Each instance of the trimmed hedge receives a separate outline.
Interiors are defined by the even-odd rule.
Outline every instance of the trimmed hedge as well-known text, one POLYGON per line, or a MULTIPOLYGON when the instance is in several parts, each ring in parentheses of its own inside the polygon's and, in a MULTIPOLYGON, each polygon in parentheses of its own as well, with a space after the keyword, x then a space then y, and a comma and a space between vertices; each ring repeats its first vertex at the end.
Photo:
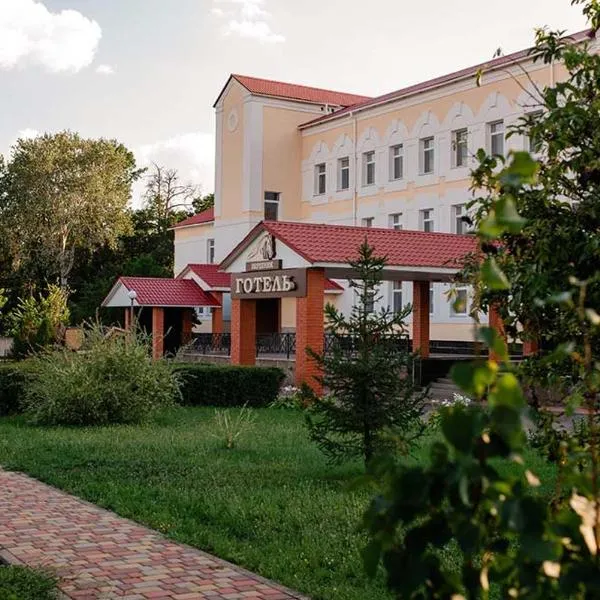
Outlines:
POLYGON ((277 398, 285 376, 282 369, 271 367, 233 366, 218 366, 207 364, 200 364, 180 363, 175 366, 175 371, 180 375, 182 382, 181 392, 183 404, 191 406, 207 406, 230 407, 246 405, 252 407, 266 407, 277 398))
POLYGON ((0 363, 0 416, 5 416, 21 412, 21 407, 25 391, 25 383, 27 376, 27 368, 26 363, 22 362, 16 363, 10 362, 8 363, 0 363))

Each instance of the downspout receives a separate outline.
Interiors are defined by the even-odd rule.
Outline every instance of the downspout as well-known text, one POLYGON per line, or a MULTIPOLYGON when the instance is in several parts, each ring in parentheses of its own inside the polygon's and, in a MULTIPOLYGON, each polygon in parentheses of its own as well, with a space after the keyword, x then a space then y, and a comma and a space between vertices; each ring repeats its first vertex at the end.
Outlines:
POLYGON ((358 172, 359 167, 358 163, 357 142, 357 122, 355 113, 351 110, 350 115, 353 121, 353 130, 354 152, 354 174, 353 197, 353 225, 356 226, 357 224, 357 210, 358 188, 358 172))

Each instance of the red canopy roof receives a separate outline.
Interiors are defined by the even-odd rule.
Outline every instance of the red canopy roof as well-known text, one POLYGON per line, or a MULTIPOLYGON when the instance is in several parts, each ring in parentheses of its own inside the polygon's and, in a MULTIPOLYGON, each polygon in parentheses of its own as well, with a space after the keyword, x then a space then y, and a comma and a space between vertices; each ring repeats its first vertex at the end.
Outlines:
POLYGON ((203 212, 196 214, 176 224, 171 228, 173 229, 189 226, 209 223, 214 222, 214 208, 211 207, 203 212))
POLYGON ((463 258, 478 248, 475 236, 444 233, 429 233, 421 231, 400 230, 306 223, 268 221, 259 223, 225 259, 220 266, 225 269, 236 257, 243 248, 262 231, 267 231, 310 263, 327 263, 346 264, 357 256, 357 249, 365 239, 375 248, 376 254, 386 256, 389 266, 444 268, 461 267, 463 258))
POLYGON ((106 304, 121 283, 128 291, 135 291, 137 294, 136 303, 141 306, 174 307, 217 307, 221 306, 214 296, 208 292, 203 291, 195 281, 182 279, 172 279, 137 277, 120 277, 113 289, 105 301, 106 304))
MULTIPOLYGON (((254 95, 273 97, 300 101, 317 104, 327 104, 344 107, 350 106, 371 99, 366 96, 334 91, 325 89, 259 78, 241 75, 233 74, 229 79, 223 90, 224 91, 232 77, 254 95)), ((218 101, 223 91, 216 100, 218 101)))
POLYGON ((231 282, 231 274, 219 271, 219 265, 215 264, 189 264, 178 277, 180 277, 189 270, 197 275, 201 279, 211 288, 230 288, 231 282))

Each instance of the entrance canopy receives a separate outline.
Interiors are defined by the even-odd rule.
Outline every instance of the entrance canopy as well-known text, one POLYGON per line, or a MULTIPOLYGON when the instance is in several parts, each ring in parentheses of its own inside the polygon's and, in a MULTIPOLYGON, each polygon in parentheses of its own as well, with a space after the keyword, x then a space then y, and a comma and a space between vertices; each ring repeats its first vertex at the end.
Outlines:
POLYGON ((466 256, 478 250, 475 236, 416 231, 291 222, 263 221, 256 226, 234 249, 220 265, 221 270, 231 273, 244 272, 248 261, 258 260, 277 262, 277 268, 323 268, 327 278, 346 279, 356 276, 348 261, 356 259, 359 247, 365 239, 374 249, 376 255, 387 257, 387 265, 383 273, 383 279, 393 281, 417 281, 450 282, 462 267, 466 256))
POLYGON ((220 302, 209 292, 204 291, 193 279, 177 279, 134 277, 120 277, 102 304, 103 307, 139 307, 143 306, 173 308, 220 307, 220 302), (130 293, 135 291, 135 295, 130 293))

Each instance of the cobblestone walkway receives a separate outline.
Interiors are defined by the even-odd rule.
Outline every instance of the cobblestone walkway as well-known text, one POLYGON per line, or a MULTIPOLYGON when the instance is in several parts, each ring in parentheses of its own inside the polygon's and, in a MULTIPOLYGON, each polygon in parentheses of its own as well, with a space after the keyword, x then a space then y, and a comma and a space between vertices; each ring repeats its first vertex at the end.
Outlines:
POLYGON ((0 556, 6 561, 53 568, 61 579, 60 589, 67 598, 82 600, 108 600, 114 598, 133 600, 165 599, 182 600, 202 599, 219 600, 291 600, 303 597, 276 584, 196 549, 170 541, 155 532, 37 481, 25 475, 0 470, 0 556))

